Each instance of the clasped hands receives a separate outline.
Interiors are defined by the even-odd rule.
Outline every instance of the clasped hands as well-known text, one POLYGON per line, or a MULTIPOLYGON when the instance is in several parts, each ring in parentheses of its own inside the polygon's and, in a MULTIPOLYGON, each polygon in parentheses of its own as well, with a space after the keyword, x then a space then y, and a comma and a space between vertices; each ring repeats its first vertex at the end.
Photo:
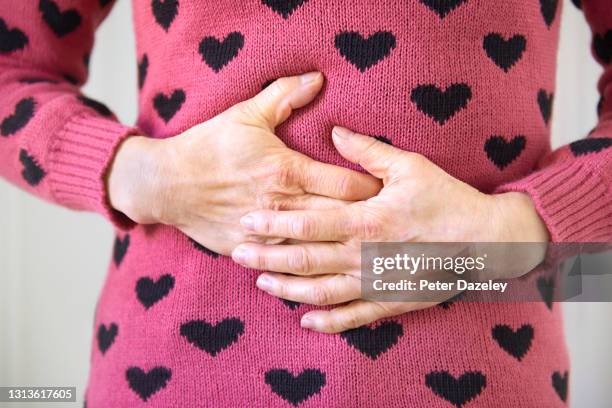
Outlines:
POLYGON ((274 128, 288 118, 293 110, 309 104, 322 88, 323 77, 319 72, 278 79, 252 99, 239 103, 225 112, 172 138, 160 140, 136 136, 123 142, 114 159, 107 181, 111 205, 139 223, 162 223, 174 226, 201 244, 217 252, 232 256, 234 261, 246 267, 262 270, 257 280, 257 287, 274 296, 297 302, 318 305, 339 305, 329 310, 313 310, 301 316, 302 327, 322 332, 335 333, 365 325, 383 318, 431 306, 432 303, 400 302, 376 302, 360 299, 360 243, 366 241, 420 242, 548 242, 548 232, 528 196, 522 193, 484 194, 451 176, 422 155, 402 150, 341 127, 335 127, 332 133, 333 143, 342 157, 361 166, 368 174, 318 162, 288 148, 274 133, 274 128))

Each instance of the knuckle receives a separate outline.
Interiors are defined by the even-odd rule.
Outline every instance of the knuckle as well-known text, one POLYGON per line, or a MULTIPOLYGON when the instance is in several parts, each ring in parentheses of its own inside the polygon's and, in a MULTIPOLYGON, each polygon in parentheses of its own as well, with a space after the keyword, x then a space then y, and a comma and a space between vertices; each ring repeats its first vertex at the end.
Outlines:
POLYGON ((310 219, 306 217, 301 216, 296 218, 293 222, 291 226, 294 236, 301 237, 308 239, 316 234, 316 230, 315 223, 310 219))
POLYGON ((306 250, 302 248, 296 247, 299 248, 295 250, 294 253, 290 254, 288 260, 288 266, 290 270, 304 275, 309 274, 312 270, 312 264, 311 259, 306 250))
POLYGON ((331 299, 329 291, 325 287, 318 285, 314 285, 310 291, 309 298, 312 304, 321 306, 330 304, 331 299))
POLYGON ((295 176, 293 169, 289 166, 283 163, 273 165, 271 170, 275 184, 282 190, 287 190, 291 188, 294 184, 295 176))
POLYGON ((361 320, 357 313, 352 310, 345 315, 338 321, 338 325, 341 331, 344 331, 356 328, 361 326, 361 320))
POLYGON ((371 216, 365 216, 352 220, 351 232, 355 235, 361 238, 373 238, 382 236, 383 227, 382 223, 378 218, 371 216))
POLYGON ((290 91, 291 87, 291 79, 286 77, 276 79, 269 88, 270 95, 275 98, 279 97, 286 94, 290 91))

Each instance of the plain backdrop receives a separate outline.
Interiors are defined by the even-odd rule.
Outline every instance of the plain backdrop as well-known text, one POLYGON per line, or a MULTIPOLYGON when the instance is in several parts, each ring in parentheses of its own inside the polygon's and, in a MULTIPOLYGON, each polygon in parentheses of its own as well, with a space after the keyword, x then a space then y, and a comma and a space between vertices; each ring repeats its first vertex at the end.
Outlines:
MULTIPOLYGON (((105 275, 113 239, 111 226, 98 215, 72 212, 43 202, 30 196, 0 180, 0 386, 77 386, 78 400, 82 400, 87 378, 94 306, 105 275)), ((590 55, 590 32, 582 14, 566 0, 563 18, 553 129, 553 144, 557 146, 583 137, 596 124, 596 82, 601 71, 590 55)), ((612 351, 612 303, 569 303, 564 305, 566 313, 565 331, 571 354, 571 406, 595 408, 612 406, 612 351)), ((106 103, 124 123, 134 124, 137 114, 136 63, 130 4, 129 0, 119 0, 111 14, 98 31, 96 46, 91 59, 91 76, 83 92, 106 103)))

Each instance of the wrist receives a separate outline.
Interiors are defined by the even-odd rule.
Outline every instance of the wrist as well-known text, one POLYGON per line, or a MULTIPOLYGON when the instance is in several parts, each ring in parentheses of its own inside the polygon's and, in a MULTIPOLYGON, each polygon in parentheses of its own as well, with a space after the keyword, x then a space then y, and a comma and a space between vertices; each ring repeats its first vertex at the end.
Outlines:
POLYGON ((540 216, 536 208, 532 199, 528 194, 520 192, 509 192, 507 193, 497 194, 492 196, 496 204, 498 214, 496 222, 499 223, 497 230, 498 232, 499 241, 508 242, 550 242, 550 234, 546 225, 540 216))
POLYGON ((121 212, 137 223, 146 224, 159 222, 160 207, 158 175, 163 173, 160 168, 159 140, 154 139, 143 136, 130 136, 119 145, 109 169, 106 181, 110 205, 115 209, 121 212))

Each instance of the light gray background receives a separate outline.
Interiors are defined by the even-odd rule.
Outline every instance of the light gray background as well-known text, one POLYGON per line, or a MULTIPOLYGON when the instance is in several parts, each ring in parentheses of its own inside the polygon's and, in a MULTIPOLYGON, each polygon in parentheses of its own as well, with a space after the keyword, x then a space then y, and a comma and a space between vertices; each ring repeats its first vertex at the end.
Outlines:
MULTIPOLYGON (((78 399, 82 399, 87 377, 94 305, 105 275, 113 239, 111 226, 98 215, 72 212, 43 202, 27 195, 0 179, 0 385, 77 386, 78 399)), ((596 123, 595 107, 598 99, 595 86, 601 71, 589 55, 590 33, 582 15, 566 0, 563 18, 553 129, 554 146, 583 137, 596 123)), ((566 315, 566 336, 572 356, 571 399, 574 407, 609 407, 612 402, 612 351, 612 304, 564 304, 566 315)), ((124 123, 134 124, 137 114, 136 62, 129 0, 119 0, 110 16, 97 33, 97 44, 91 60, 91 76, 84 90, 86 94, 107 103, 124 123)))

